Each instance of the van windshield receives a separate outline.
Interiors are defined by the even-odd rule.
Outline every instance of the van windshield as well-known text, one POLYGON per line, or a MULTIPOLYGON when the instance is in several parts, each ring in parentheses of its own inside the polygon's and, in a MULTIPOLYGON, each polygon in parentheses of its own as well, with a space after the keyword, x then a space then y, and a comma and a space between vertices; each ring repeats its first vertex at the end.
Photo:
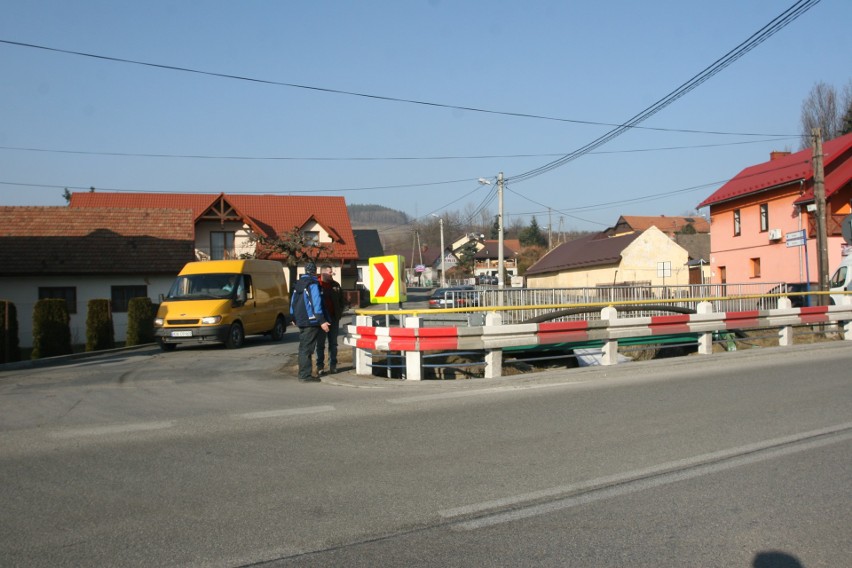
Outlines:
POLYGON ((848 268, 847 266, 840 266, 830 280, 829 287, 832 288, 839 288, 844 286, 846 281, 846 277, 848 268))
POLYGON ((172 300, 230 299, 237 298, 242 290, 243 281, 239 274, 201 274, 178 276, 165 299, 172 300))

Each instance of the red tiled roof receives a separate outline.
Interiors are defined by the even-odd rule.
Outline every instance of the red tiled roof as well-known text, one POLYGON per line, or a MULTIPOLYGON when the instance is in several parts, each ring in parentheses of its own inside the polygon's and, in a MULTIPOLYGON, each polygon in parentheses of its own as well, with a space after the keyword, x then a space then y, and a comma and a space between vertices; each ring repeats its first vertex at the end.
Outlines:
POLYGON ((621 262, 621 253, 626 247, 642 234, 640 231, 613 237, 607 237, 602 233, 590 235, 561 244, 543 257, 526 271, 526 275, 542 274, 572 269, 615 264, 621 262))
POLYGON ((91 208, 83 210, 66 207, 22 207, 0 206, 0 217, 3 221, 0 231, 0 264, 5 275, 44 274, 177 274, 186 262, 194 260, 194 244, 193 213, 187 209, 145 209, 91 208))
MULTIPOLYGON (((698 205, 699 208, 730 200, 774 187, 802 181, 806 183, 813 179, 812 149, 807 149, 746 168, 698 205)), ((823 143, 824 165, 826 173, 825 188, 827 197, 843 186, 849 181, 849 167, 842 163, 848 162, 852 148, 852 133, 851 133, 823 143), (845 180, 840 176, 834 177, 829 184, 829 171, 841 165, 847 176, 845 180)))
POLYGON ((335 196, 244 195, 240 194, 176 194, 85 192, 71 194, 70 206, 74 208, 95 207, 145 207, 191 209, 197 219, 221 197, 227 201, 239 214, 248 218, 255 229, 272 238, 301 226, 312 217, 335 237, 339 238, 334 247, 334 257, 346 260, 358 259, 357 248, 344 198, 335 196))
POLYGON ((621 217, 633 230, 643 231, 653 226, 665 233, 674 232, 680 232, 686 225, 692 225, 697 233, 710 233, 710 226, 708 221, 702 217, 698 216, 682 217, 684 216, 623 216, 621 217))

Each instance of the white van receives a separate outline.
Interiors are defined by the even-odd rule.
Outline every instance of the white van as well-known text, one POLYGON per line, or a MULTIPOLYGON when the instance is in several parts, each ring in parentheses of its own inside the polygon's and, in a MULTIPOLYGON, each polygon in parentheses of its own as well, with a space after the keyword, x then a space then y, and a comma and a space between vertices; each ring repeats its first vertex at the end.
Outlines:
POLYGON ((840 304, 844 302, 845 297, 847 302, 852 300, 852 295, 837 294, 834 292, 852 291, 852 254, 844 256, 839 266, 834 273, 829 282, 829 286, 831 293, 831 304, 840 304))

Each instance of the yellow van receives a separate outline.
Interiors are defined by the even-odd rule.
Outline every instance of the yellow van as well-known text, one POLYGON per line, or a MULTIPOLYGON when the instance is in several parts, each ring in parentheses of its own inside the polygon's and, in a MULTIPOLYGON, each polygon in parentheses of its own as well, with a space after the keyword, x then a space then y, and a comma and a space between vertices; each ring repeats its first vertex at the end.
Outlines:
POLYGON ((154 321, 155 338, 163 351, 171 351, 179 344, 224 343, 229 349, 243 346, 245 335, 268 334, 275 342, 282 338, 286 330, 289 300, 283 266, 279 262, 264 260, 222 260, 215 261, 189 262, 181 271, 161 303, 154 321))

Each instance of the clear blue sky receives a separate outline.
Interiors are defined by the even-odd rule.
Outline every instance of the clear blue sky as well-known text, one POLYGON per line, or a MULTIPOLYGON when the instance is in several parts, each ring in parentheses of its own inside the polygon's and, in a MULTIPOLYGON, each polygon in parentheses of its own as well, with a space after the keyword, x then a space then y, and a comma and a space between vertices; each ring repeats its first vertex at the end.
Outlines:
MULTIPOLYGON (((475 181, 506 173, 506 222, 535 215, 540 225, 566 230, 597 230, 615 223, 619 215, 678 215, 693 211, 698 203, 746 166, 767 160, 771 150, 797 149, 801 103, 818 80, 841 89, 852 77, 852 1, 824 0, 716 75, 640 125, 661 130, 634 129, 568 164, 521 183, 511 179, 574 151, 609 131, 612 127, 429 106, 157 68, 0 43, 0 205, 64 205, 62 187, 130 191, 344 195, 348 204, 381 204, 421 217, 444 211, 475 211, 494 190, 475 181), (761 134, 754 136, 683 133, 671 129, 761 134)), ((388 0, 382 1, 61 1, 3 0, 0 40, 267 81, 447 105, 619 125, 659 100, 740 44, 792 5, 794 0, 643 1, 637 2, 388 0)))

